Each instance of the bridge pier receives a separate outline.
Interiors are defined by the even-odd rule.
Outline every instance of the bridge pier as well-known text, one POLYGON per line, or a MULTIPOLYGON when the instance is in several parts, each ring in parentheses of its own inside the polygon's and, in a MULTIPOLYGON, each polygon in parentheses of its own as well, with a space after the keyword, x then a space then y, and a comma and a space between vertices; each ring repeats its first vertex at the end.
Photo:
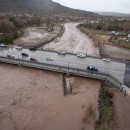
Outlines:
POLYGON ((69 76, 71 75, 69 74, 77 75, 75 76, 87 77, 96 79, 101 80, 106 80, 106 82, 108 82, 117 87, 121 87, 121 82, 116 79, 116 77, 114 77, 108 74, 102 73, 92 72, 82 69, 80 69, 73 65, 70 66, 69 62, 68 61, 68 66, 64 66, 64 65, 62 66, 57 63, 56 65, 53 65, 48 62, 49 63, 31 62, 27 60, 21 59, 14 59, 16 58, 12 59, 7 57, 0 56, 0 63, 3 63, 14 64, 20 67, 23 66, 35 68, 39 69, 43 69, 53 71, 64 73, 64 75, 69 76))
POLYGON ((70 73, 68 72, 67 71, 66 76, 70 76, 70 73))
POLYGON ((65 75, 63 73, 63 89, 65 97, 67 95, 68 95, 67 87, 66 78, 65 80, 65 75))
POLYGON ((20 61, 19 60, 18 66, 21 67, 20 61))
POLYGON ((72 90, 71 77, 69 76, 63 75, 63 83, 64 95, 67 95, 65 96, 72 94, 72 90))

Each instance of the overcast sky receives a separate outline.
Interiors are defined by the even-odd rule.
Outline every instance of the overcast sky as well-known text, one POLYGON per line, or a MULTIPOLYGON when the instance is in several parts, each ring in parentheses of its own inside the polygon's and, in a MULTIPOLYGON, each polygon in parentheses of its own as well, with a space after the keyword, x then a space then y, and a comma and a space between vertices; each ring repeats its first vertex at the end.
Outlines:
POLYGON ((97 11, 112 12, 128 13, 130 14, 130 0, 52 0, 59 3, 65 6, 66 6, 76 9, 82 9, 88 11, 97 11))

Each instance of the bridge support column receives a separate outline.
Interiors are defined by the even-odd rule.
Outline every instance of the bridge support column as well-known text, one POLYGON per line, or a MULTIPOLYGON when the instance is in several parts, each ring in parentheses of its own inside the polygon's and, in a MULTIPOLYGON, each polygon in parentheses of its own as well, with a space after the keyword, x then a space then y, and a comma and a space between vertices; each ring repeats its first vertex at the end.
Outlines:
POLYGON ((20 61, 19 60, 18 66, 21 67, 20 61))
POLYGON ((67 71, 66 76, 70 76, 70 73, 68 72, 67 71))
POLYGON ((19 67, 22 67, 20 66, 22 65, 18 64, 19 67))

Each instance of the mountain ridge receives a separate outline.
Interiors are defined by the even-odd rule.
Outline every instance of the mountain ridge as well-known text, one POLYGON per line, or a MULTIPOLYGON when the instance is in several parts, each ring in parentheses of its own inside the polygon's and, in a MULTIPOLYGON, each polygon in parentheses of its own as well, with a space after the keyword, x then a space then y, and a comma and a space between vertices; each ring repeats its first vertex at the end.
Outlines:
POLYGON ((105 12, 101 11, 103 12, 94 12, 97 13, 100 15, 107 16, 112 16, 125 17, 130 16, 130 14, 129 13, 125 13, 113 12, 105 12))
POLYGON ((82 10, 74 9, 61 5, 58 3, 51 0, 28 0, 30 1, 26 0, 0 0, 0 12, 6 12, 4 13, 9 12, 20 12, 35 13, 52 14, 65 14, 69 15, 82 16, 82 17, 86 16, 97 17, 98 15, 98 14, 91 12, 82 10))

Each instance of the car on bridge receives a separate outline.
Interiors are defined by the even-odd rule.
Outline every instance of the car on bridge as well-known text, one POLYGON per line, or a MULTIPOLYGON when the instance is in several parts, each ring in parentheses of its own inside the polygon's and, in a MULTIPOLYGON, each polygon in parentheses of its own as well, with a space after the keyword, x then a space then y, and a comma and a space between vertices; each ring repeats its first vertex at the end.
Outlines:
POLYGON ((112 61, 108 58, 103 58, 103 61, 109 62, 112 61))
POLYGON ((87 69, 87 70, 92 71, 98 72, 98 69, 97 68, 92 66, 88 66, 87 69))
POLYGON ((28 54, 26 53, 21 53, 22 56, 27 57, 28 57, 28 54))
POLYGON ((38 50, 37 49, 33 47, 30 47, 29 50, 34 51, 38 50))
POLYGON ((18 50, 22 50, 22 47, 20 46, 14 46, 14 48, 18 50))
POLYGON ((36 62, 39 61, 35 58, 30 58, 30 61, 36 62))
POLYGON ((58 54, 65 55, 67 53, 64 51, 59 51, 58 54))
POLYGON ((14 55, 8 54, 7 53, 7 57, 10 58, 14 58, 14 55))
POLYGON ((53 61, 55 59, 52 57, 47 56, 46 59, 47 60, 49 61, 53 61))
POLYGON ((77 54, 77 57, 84 58, 86 57, 86 54, 77 54))
POLYGON ((8 46, 4 44, 0 44, 0 47, 6 47, 8 46))

